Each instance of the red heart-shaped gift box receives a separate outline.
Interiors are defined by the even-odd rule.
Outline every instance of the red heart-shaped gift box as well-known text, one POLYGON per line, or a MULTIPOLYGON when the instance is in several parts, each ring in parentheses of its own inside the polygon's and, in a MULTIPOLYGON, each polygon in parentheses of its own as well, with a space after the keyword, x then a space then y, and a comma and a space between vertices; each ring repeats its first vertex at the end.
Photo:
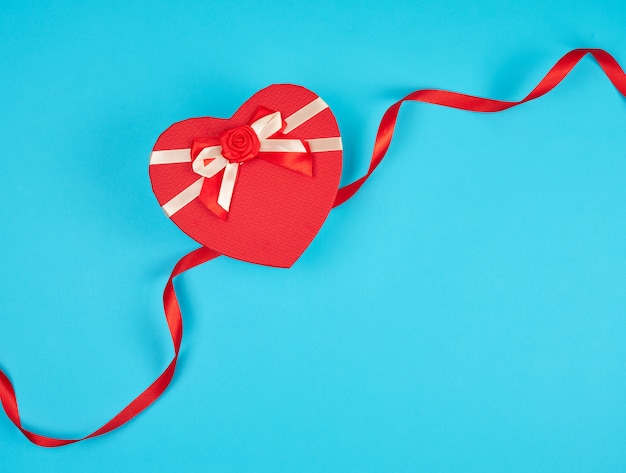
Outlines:
POLYGON ((159 203, 178 227, 197 242, 227 256, 254 263, 279 267, 290 267, 310 244, 332 208, 341 177, 342 157, 340 133, 334 115, 322 99, 312 92, 300 86, 280 84, 270 86, 256 93, 229 119, 212 118, 208 117, 188 119, 174 124, 161 134, 154 147, 149 168, 151 183, 159 203), (229 209, 226 218, 221 218, 208 208, 197 195, 204 178, 194 168, 194 143, 215 140, 227 131, 250 125, 259 110, 279 111, 282 122, 281 130, 269 137, 298 140, 304 145, 312 161, 312 173, 306 175, 264 159, 251 159, 239 164, 229 209))

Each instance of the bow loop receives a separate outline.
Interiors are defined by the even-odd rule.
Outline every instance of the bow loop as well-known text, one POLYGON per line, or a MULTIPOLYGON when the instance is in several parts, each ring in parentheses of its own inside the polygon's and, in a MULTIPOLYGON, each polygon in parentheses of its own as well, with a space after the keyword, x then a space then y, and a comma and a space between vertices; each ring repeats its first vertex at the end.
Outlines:
POLYGON ((208 147, 202 148, 193 161, 192 166, 193 170, 198 174, 207 178, 211 178, 227 166, 228 162, 222 155, 220 146, 210 146, 208 147))
POLYGON ((260 140, 264 140, 284 129, 284 124, 280 112, 271 113, 264 115, 253 121, 253 122, 250 126, 255 132, 260 140))

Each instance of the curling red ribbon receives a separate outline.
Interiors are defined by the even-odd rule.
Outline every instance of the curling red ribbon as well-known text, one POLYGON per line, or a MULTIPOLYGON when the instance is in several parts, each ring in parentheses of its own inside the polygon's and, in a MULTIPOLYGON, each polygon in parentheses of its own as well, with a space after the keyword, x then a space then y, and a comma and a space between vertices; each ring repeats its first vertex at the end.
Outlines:
POLYGON ((163 301, 166 319, 174 347, 174 356, 168 366, 152 384, 117 415, 96 431, 84 437, 77 439, 61 439, 39 435, 23 427, 13 386, 6 375, 0 370, 0 400, 8 417, 26 437, 30 442, 43 447, 59 447, 102 435, 107 433, 121 426, 139 414, 154 402, 168 387, 173 377, 178 359, 182 340, 183 328, 181 311, 175 293, 173 283, 174 278, 184 272, 221 255, 207 247, 202 247, 182 257, 175 266, 166 284, 163 295, 163 301))
POLYGON ((356 181, 338 190, 334 206, 337 207, 352 197, 370 176, 383 159, 390 145, 400 107, 404 102, 412 101, 432 104, 469 111, 492 113, 506 110, 538 98, 553 90, 569 73, 585 55, 591 54, 615 87, 626 98, 626 77, 623 70, 614 58, 604 50, 598 49, 577 49, 568 53, 560 59, 532 91, 526 97, 519 101, 503 101, 462 94, 443 90, 423 89, 411 93, 391 106, 384 114, 378 129, 371 161, 367 173, 356 181))
MULTIPOLYGON (((407 101, 413 101, 433 104, 475 112, 496 112, 505 110, 535 99, 549 92, 560 83, 586 54, 591 54, 618 91, 626 98, 626 75, 614 58, 605 51, 598 49, 577 49, 566 54, 525 98, 516 102, 502 101, 439 90, 420 90, 412 93, 394 104, 385 112, 377 133, 372 158, 367 174, 356 181, 338 190, 334 206, 338 206, 352 197, 370 176, 383 159, 391 142, 400 106, 407 101)), ((0 400, 5 411, 9 418, 30 441, 37 445, 45 447, 58 447, 102 435, 119 427, 135 417, 155 401, 166 389, 173 378, 182 340, 182 317, 173 285, 173 279, 187 270, 217 257, 219 253, 203 246, 183 257, 176 265, 166 285, 163 296, 165 315, 174 346, 175 355, 168 366, 152 385, 142 393, 117 415, 98 430, 80 439, 61 439, 39 435, 23 427, 19 413, 15 392, 8 377, 0 370, 0 400)))

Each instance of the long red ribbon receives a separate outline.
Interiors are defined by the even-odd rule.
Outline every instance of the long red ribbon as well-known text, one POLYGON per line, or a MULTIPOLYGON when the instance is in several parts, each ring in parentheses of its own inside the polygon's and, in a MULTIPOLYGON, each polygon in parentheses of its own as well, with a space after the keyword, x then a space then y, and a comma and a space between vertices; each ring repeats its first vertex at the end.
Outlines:
POLYGON ((153 383, 116 416, 96 431, 82 438, 76 439, 61 439, 39 435, 24 428, 21 421, 14 389, 7 376, 0 370, 0 400, 8 417, 31 442, 42 447, 59 447, 102 435, 116 429, 136 416, 154 402, 167 388, 173 377, 178 359, 182 338, 182 318, 180 308, 174 290, 173 279, 182 273, 212 259, 216 258, 220 254, 206 247, 202 247, 182 257, 175 266, 166 284, 163 295, 163 301, 166 318, 174 347, 174 357, 168 366, 153 383))
MULTIPOLYGON (((560 83, 586 54, 592 55, 613 84, 622 95, 626 97, 626 75, 615 59, 606 52, 599 49, 578 49, 565 54, 525 99, 515 102, 501 101, 439 90, 419 90, 408 95, 394 104, 385 112, 377 133, 372 158, 367 174, 349 185, 339 189, 333 207, 340 205, 352 197, 370 176, 383 159, 391 142, 400 106, 407 101, 414 101, 428 103, 475 112, 496 112, 508 109, 537 98, 549 92, 560 83)), ((136 416, 153 403, 168 387, 173 377, 178 359, 182 338, 182 316, 173 285, 173 279, 184 272, 217 257, 219 253, 206 247, 202 247, 184 256, 175 266, 164 289, 163 300, 166 319, 173 343, 175 355, 169 365, 153 383, 116 416, 96 431, 80 439, 61 439, 39 435, 23 427, 20 417, 14 389, 8 377, 0 370, 0 401, 8 417, 27 438, 34 444, 45 447, 59 447, 102 435, 116 429, 136 416)))
POLYGON ((333 207, 337 207, 352 197, 370 176, 383 159, 390 145, 400 107, 404 102, 411 101, 427 103, 474 112, 496 112, 503 111, 538 98, 553 90, 569 73, 586 54, 591 54, 618 91, 626 97, 626 75, 615 59, 608 53, 600 49, 577 49, 568 53, 560 59, 532 91, 526 97, 519 101, 504 101, 496 100, 441 90, 424 89, 413 92, 391 106, 384 114, 378 129, 368 173, 354 182, 338 190, 333 207))

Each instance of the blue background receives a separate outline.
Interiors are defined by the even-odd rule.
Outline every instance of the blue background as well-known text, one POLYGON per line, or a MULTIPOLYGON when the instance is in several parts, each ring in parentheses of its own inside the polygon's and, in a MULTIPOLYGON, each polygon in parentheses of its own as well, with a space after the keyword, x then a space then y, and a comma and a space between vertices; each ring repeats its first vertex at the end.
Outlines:
MULTIPOLYGON (((223 258, 187 273, 177 283, 186 325, 181 364, 173 385, 155 405, 130 424, 102 438, 51 451, 31 446, 4 416, 0 416, 0 472, 207 472, 569 472, 626 470, 626 163, 625 102, 589 57, 555 91, 543 99, 501 114, 482 115, 411 103, 403 106, 392 147, 381 167, 353 200, 333 211, 314 242, 291 270, 265 268, 223 258)), ((140 392, 165 368, 173 353, 161 308, 161 292, 175 260, 197 246, 160 211, 147 179, 147 157, 157 137, 170 123, 194 116, 229 116, 255 91, 277 81, 302 84, 329 102, 341 127, 345 146, 344 184, 365 173, 378 123, 387 106, 414 89, 433 87, 504 99, 521 99, 563 53, 577 47, 602 47, 626 65, 626 5, 621 1, 540 0, 344 2, 298 0, 223 2, 108 1, 101 4, 3 0, 0 6, 0 365, 14 381, 26 426, 49 435, 81 436, 100 426, 140 392)))

